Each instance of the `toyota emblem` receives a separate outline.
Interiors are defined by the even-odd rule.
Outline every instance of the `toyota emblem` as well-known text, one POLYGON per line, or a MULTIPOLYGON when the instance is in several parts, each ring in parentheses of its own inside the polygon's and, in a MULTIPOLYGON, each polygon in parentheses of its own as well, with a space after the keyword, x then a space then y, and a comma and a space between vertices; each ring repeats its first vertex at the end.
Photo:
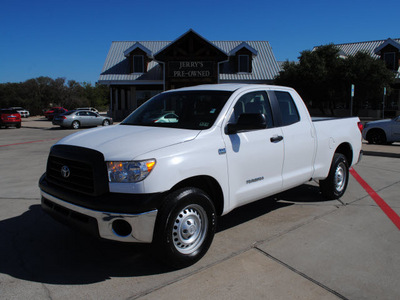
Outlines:
POLYGON ((64 165, 61 169, 61 173, 62 177, 67 178, 70 176, 70 170, 68 166, 64 165))

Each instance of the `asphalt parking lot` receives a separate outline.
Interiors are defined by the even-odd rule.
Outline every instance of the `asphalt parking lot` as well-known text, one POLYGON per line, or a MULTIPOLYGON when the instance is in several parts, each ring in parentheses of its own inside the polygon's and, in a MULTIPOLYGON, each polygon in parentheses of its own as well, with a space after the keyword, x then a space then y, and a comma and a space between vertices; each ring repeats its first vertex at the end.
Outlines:
POLYGON ((345 196, 337 201, 326 201, 320 195, 316 184, 312 183, 237 209, 219 220, 218 231, 209 252, 196 264, 183 270, 173 270, 161 265, 149 255, 146 246, 124 245, 100 241, 73 231, 54 221, 42 212, 37 182, 45 169, 49 149, 59 139, 76 131, 54 127, 42 118, 23 119, 22 129, 0 129, 0 299, 222 299, 398 299, 400 292, 400 224, 398 219, 400 214, 400 143, 387 146, 362 145, 366 154, 355 168, 345 196), (355 178, 358 174, 364 182, 359 183, 355 178))

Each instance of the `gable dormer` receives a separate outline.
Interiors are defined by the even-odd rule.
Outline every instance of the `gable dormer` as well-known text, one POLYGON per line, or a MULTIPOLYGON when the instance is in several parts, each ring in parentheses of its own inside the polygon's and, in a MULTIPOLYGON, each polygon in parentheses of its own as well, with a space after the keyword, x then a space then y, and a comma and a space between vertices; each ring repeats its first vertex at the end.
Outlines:
POLYGON ((136 42, 136 43, 124 51, 124 55, 129 61, 130 69, 130 73, 146 73, 148 64, 150 62, 153 60, 153 56, 151 51, 138 42, 136 42))
POLYGON ((230 60, 234 62, 235 70, 238 73, 252 73, 252 60, 254 55, 255 57, 258 53, 257 51, 245 42, 242 42, 242 43, 233 49, 229 52, 230 60))
POLYGON ((154 54, 155 60, 164 62, 170 59, 178 60, 182 59, 187 60, 187 59, 208 60, 212 58, 213 60, 220 61, 226 60, 227 56, 227 53, 220 49, 214 44, 209 41, 200 35, 192 29, 191 29, 185 33, 165 47, 158 52, 154 54))
POLYGON ((396 71, 399 69, 400 51, 400 44, 397 42, 389 38, 387 40, 374 50, 374 53, 380 56, 383 61, 385 61, 387 67, 391 70, 396 71))

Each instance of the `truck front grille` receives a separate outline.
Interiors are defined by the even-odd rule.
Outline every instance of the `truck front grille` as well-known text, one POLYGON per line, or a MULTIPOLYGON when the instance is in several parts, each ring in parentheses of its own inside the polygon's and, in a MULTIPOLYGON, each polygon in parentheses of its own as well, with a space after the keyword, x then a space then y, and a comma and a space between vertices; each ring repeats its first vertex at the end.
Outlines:
POLYGON ((108 191, 107 171, 103 155, 97 151, 81 147, 62 145, 57 145, 52 147, 47 164, 46 176, 48 181, 53 184, 66 189, 90 195, 100 195, 108 191))
POLYGON ((69 189, 86 193, 94 193, 94 181, 93 171, 90 165, 85 163, 58 157, 51 156, 48 161, 47 172, 47 176, 50 181, 57 184, 69 189))

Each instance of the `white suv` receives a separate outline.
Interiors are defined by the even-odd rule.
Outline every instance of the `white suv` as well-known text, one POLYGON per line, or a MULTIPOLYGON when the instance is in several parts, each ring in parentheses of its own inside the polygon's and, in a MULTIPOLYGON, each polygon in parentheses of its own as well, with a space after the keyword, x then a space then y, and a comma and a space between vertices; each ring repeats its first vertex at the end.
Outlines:
POLYGON ((28 117, 30 116, 30 112, 27 110, 21 107, 12 107, 8 108, 10 109, 18 111, 19 114, 20 112, 21 117, 29 118, 28 117))
POLYGON ((90 111, 98 113, 98 110, 92 107, 85 107, 81 108, 77 108, 74 110, 83 110, 90 111))

